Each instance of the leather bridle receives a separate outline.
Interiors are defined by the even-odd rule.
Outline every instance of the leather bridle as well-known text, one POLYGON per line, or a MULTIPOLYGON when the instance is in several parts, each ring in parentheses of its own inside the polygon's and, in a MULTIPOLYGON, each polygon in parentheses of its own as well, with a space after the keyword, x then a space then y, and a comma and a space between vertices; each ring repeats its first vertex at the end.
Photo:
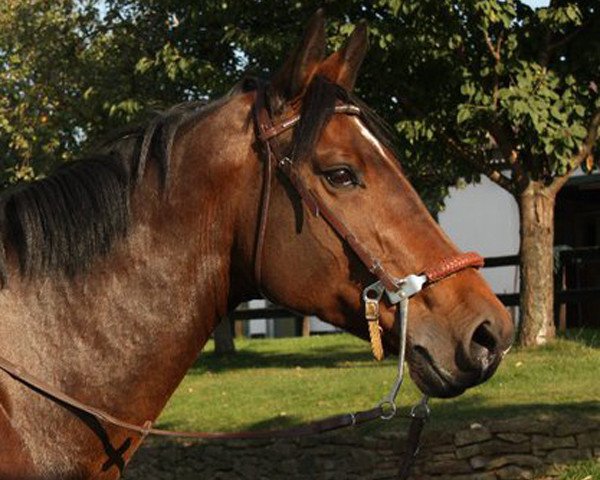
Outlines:
MULTIPOLYGON (((276 137, 295 126, 302 118, 298 112, 274 124, 267 106, 267 89, 264 83, 257 83, 256 90, 254 117, 257 137, 265 154, 263 161, 263 181, 254 257, 254 276, 257 287, 262 294, 262 261, 269 210, 273 172, 274 167, 287 178, 311 214, 324 220, 377 280, 363 289, 362 296, 374 356, 378 361, 383 358, 383 349, 380 335, 379 316, 379 305, 385 292, 389 304, 396 306, 395 314, 399 332, 398 368, 396 378, 388 394, 370 413, 378 411, 382 419, 391 419, 396 413, 396 398, 402 385, 406 343, 409 299, 424 288, 468 268, 482 268, 484 263, 483 257, 474 252, 462 253, 443 260, 420 274, 412 274, 402 278, 393 276, 363 242, 354 235, 351 230, 332 209, 328 207, 318 194, 307 186, 299 172, 297 160, 282 153, 276 137)), ((429 416, 428 397, 423 395, 422 400, 412 409, 409 416, 412 420, 409 429, 407 448, 404 459, 400 466, 399 479, 408 478, 411 467, 419 450, 420 434, 429 416)), ((356 115, 360 120, 361 110, 357 105, 343 104, 334 106, 334 114, 356 115)), ((356 417, 352 415, 352 425, 356 417)))
MULTIPOLYGON (((267 89, 264 83, 257 83, 254 110, 254 117, 257 137, 264 150, 262 193, 254 256, 254 276, 257 287, 262 293, 262 261, 269 210, 273 172, 274 166, 287 178, 309 211, 313 216, 322 218, 339 237, 345 242, 360 261, 377 280, 374 284, 367 286, 362 294, 366 318, 369 322, 369 330, 372 349, 376 359, 381 360, 384 354, 380 336, 379 315, 379 304, 385 291, 389 304, 396 305, 409 298, 425 287, 468 268, 479 268, 483 266, 483 258, 475 252, 462 253, 443 260, 433 267, 424 271, 418 275, 413 274, 403 278, 394 277, 363 242, 357 238, 344 222, 321 198, 318 193, 308 187, 299 172, 297 159, 283 154, 276 139, 279 135, 295 126, 301 119, 300 113, 295 113, 277 123, 273 122, 267 106, 267 89)), ((358 106, 351 104, 343 104, 334 106, 334 114, 354 115, 360 119, 361 111, 358 106)), ((401 338, 400 349, 404 350, 405 339, 401 338)), ((396 311, 408 308, 401 305, 396 311)))
MULTIPOLYGON (((264 242, 270 202, 271 186, 273 174, 273 165, 287 178, 303 201, 312 215, 323 218, 341 239, 345 241, 370 272, 374 275, 389 289, 394 289, 394 279, 384 268, 380 261, 368 251, 344 223, 321 199, 315 192, 307 187, 299 173, 293 158, 282 154, 279 145, 275 140, 279 135, 295 126, 300 120, 300 114, 296 113, 274 125, 266 105, 267 93, 264 84, 258 83, 257 88, 254 109, 255 124, 258 138, 264 148, 265 153, 262 194, 254 259, 254 271, 255 281, 259 287, 262 283, 262 261, 264 242)), ((334 110, 335 114, 343 114, 360 116, 361 112, 359 107, 349 104, 335 106, 334 110)))
MULTIPOLYGON (((118 418, 103 410, 81 402, 0 356, 0 369, 22 384, 41 395, 76 412, 90 415, 101 422, 139 434, 142 439, 131 449, 136 450, 147 435, 208 439, 243 439, 311 435, 365 423, 381 418, 390 420, 396 413, 396 398, 402 384, 406 339, 408 300, 423 288, 468 268, 478 268, 484 266, 482 257, 472 252, 456 255, 419 274, 398 278, 389 273, 384 266, 314 191, 307 187, 298 170, 293 158, 282 155, 274 139, 283 132, 292 128, 301 119, 298 113, 277 123, 273 122, 266 106, 266 88, 260 82, 257 86, 254 113, 257 136, 265 151, 263 183, 255 247, 254 270, 256 285, 260 288, 262 278, 261 263, 263 253, 271 192, 271 186, 274 166, 288 179, 312 215, 322 218, 342 240, 346 242, 362 263, 377 280, 363 290, 362 296, 373 342, 373 335, 379 335, 379 304, 385 294, 389 303, 395 306, 400 339, 397 377, 388 395, 372 409, 330 417, 287 429, 259 431, 223 432, 183 432, 152 428, 152 422, 147 421, 142 425, 137 425, 118 418)), ((405 460, 400 469, 400 479, 407 478, 412 464, 419 449, 419 437, 429 414, 426 396, 411 411, 409 416, 412 420, 409 430, 405 460)), ((361 109, 353 104, 337 105, 334 113, 361 116, 361 109)))

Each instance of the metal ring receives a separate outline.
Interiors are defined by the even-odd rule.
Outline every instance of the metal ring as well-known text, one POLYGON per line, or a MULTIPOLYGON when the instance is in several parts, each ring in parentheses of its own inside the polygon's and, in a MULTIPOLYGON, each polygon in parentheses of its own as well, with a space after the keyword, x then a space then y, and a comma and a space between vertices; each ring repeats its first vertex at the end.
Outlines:
POLYGON ((379 294, 379 292, 374 288, 367 288, 366 290, 365 288, 364 294, 365 298, 371 300, 378 300, 379 294))
POLYGON ((364 302, 371 301, 377 301, 381 300, 382 296, 383 296, 384 290, 383 286, 379 280, 363 289, 362 295, 364 302))
POLYGON ((410 417, 424 418, 428 418, 430 416, 431 410, 428 404, 428 398, 425 394, 420 401, 412 407, 410 413, 410 417))
POLYGON ((381 408, 382 412, 380 418, 384 420, 388 420, 392 419, 395 415, 397 410, 396 404, 393 402, 389 400, 382 400, 384 401, 380 402, 378 406, 381 408), (389 412, 385 414, 385 410, 389 407, 389 412))

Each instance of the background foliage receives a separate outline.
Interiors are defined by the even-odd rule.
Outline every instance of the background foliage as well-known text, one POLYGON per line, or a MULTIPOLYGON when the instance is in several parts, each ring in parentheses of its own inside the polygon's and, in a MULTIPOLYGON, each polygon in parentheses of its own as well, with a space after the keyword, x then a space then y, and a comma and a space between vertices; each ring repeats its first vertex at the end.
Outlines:
POLYGON ((328 38, 332 48, 338 47, 359 19, 367 19, 373 43, 358 83, 359 94, 397 129, 400 157, 406 171, 432 212, 440 208, 449 186, 460 180, 470 182, 484 174, 511 193, 519 204, 521 219, 521 343, 528 345, 542 344, 554 336, 552 266, 554 199, 573 171, 582 166, 589 171, 595 168, 598 151, 597 139, 600 122, 600 7, 597 0, 550 0, 548 8, 533 9, 521 0, 267 0, 205 1, 179 0, 5 0, 0 6, 0 186, 41 176, 56 163, 72 159, 108 130, 125 123, 140 120, 152 108, 163 108, 187 99, 214 98, 226 92, 246 71, 268 77, 295 45, 309 16, 323 5, 329 15, 328 38))
POLYGON ((245 70, 267 76, 270 68, 276 68, 297 41, 308 17, 320 6, 327 8, 330 46, 337 47, 361 17, 369 21, 372 46, 357 87, 364 98, 398 128, 403 162, 431 206, 438 205, 449 186, 462 177, 469 181, 494 170, 513 152, 498 152, 502 136, 507 137, 521 161, 538 176, 564 172, 587 132, 587 124, 597 103, 600 62, 600 33, 593 0, 553 1, 552 8, 532 9, 519 0, 498 1, 434 0, 323 1, 261 0, 218 1, 64 0, 6 0, 0 7, 0 141, 3 183, 32 178, 59 162, 75 157, 88 142, 118 125, 139 119, 150 109, 159 109, 190 98, 213 98, 226 92, 245 70))

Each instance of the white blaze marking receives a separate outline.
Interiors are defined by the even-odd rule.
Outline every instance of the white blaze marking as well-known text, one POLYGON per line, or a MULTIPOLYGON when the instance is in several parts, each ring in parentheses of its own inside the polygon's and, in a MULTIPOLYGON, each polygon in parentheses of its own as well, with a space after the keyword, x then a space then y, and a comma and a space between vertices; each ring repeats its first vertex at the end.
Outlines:
POLYGON ((352 117, 352 120, 354 120, 359 128, 363 137, 367 139, 376 149, 382 157, 387 158, 387 155, 382 145, 370 131, 362 122, 358 117, 352 117))

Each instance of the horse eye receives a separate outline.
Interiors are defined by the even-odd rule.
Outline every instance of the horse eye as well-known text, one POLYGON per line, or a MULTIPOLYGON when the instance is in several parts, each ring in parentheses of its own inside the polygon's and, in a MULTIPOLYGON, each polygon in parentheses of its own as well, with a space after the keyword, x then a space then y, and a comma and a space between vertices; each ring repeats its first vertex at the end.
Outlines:
POLYGON ((350 168, 346 167, 342 167, 327 171, 324 174, 327 180, 332 186, 337 187, 349 187, 357 185, 358 181, 356 175, 350 168))

